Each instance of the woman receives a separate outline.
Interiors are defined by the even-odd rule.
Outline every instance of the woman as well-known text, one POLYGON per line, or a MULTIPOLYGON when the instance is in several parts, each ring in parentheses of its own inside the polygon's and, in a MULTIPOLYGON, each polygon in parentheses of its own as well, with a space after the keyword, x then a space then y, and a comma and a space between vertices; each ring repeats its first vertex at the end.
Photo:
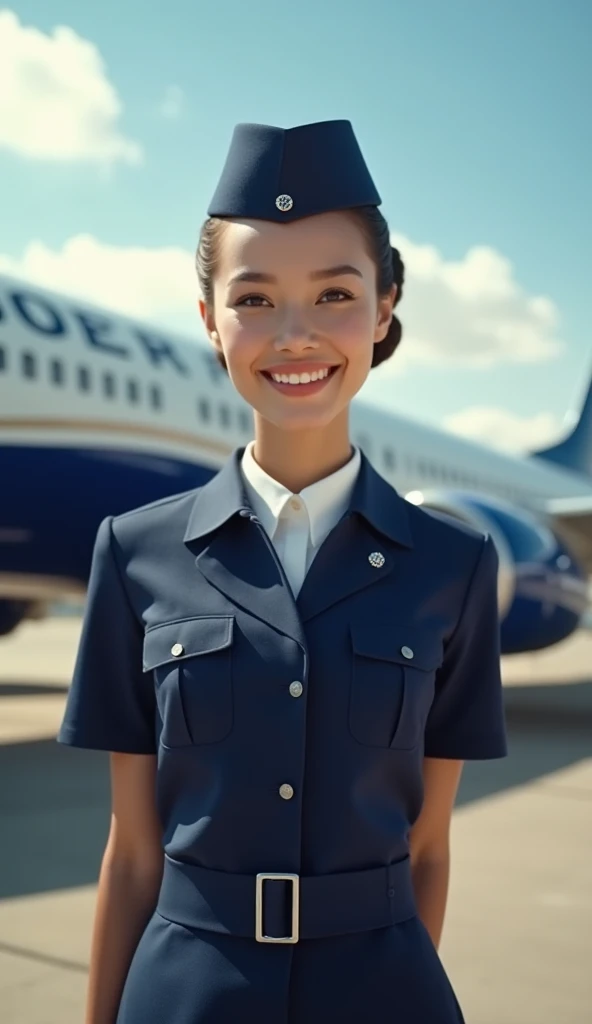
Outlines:
POLYGON ((505 755, 496 594, 497 558, 491 539, 405 502, 349 443, 348 406, 372 367, 393 353, 402 332, 393 310, 401 294, 403 267, 378 208, 380 201, 348 121, 333 121, 285 130, 257 125, 238 125, 200 240, 197 262, 206 330, 234 384, 255 411, 255 439, 203 487, 103 521, 97 535, 83 632, 60 742, 112 751, 112 823, 100 877, 91 962, 86 1024, 327 1024, 383 1024, 459 1024, 462 1014, 437 953, 447 893, 449 824, 463 760, 505 755))

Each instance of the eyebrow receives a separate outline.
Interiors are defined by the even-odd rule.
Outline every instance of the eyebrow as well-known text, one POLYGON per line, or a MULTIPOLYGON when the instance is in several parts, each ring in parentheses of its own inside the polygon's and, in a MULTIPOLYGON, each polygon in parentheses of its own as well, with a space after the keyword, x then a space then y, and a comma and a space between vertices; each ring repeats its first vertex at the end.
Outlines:
MULTIPOLYGON (((363 277, 361 271, 352 265, 346 264, 336 266, 311 272, 309 276, 311 281, 318 281, 346 275, 354 275, 361 278, 363 277)), ((234 276, 228 283, 232 284, 243 282, 273 284, 277 283, 277 278, 269 274, 253 271, 244 271, 234 276)))

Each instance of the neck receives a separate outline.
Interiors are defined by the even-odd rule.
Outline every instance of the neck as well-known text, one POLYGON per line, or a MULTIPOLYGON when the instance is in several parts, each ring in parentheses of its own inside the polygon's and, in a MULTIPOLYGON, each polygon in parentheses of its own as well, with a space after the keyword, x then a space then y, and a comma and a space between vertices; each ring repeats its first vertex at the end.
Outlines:
POLYGON ((255 414, 255 442, 253 454, 257 463, 274 479, 293 493, 300 493, 303 489, 335 472, 349 461, 352 451, 348 428, 348 411, 347 409, 323 429, 284 431, 255 414))

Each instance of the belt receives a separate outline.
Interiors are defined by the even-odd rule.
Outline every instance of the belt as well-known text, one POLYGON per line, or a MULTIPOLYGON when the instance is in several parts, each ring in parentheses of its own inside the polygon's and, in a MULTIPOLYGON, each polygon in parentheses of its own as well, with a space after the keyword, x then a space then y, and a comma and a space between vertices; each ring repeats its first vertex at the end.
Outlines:
POLYGON ((413 918, 417 914, 409 858, 390 865, 361 871, 313 876, 274 872, 249 875, 222 872, 175 860, 165 854, 163 876, 156 910, 161 916, 184 926, 237 936, 254 938, 260 942, 293 944, 300 940, 342 935, 382 928, 413 918))

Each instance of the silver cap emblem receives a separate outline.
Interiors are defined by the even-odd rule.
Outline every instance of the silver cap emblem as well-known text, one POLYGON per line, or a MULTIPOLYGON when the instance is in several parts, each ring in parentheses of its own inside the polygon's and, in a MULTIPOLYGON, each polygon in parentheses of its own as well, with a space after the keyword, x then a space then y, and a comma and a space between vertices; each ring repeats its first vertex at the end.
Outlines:
POLYGON ((286 194, 282 194, 277 197, 275 201, 276 207, 282 212, 287 212, 291 210, 294 204, 292 197, 286 194))
POLYGON ((414 655, 414 653, 412 649, 404 645, 401 649, 401 654, 407 659, 412 659, 414 655))
POLYGON ((172 656, 178 657, 184 653, 184 646, 179 643, 175 643, 171 649, 172 656))
POLYGON ((385 556, 380 552, 373 552, 368 556, 368 560, 371 565, 376 568, 380 568, 384 566, 385 562, 385 556))

